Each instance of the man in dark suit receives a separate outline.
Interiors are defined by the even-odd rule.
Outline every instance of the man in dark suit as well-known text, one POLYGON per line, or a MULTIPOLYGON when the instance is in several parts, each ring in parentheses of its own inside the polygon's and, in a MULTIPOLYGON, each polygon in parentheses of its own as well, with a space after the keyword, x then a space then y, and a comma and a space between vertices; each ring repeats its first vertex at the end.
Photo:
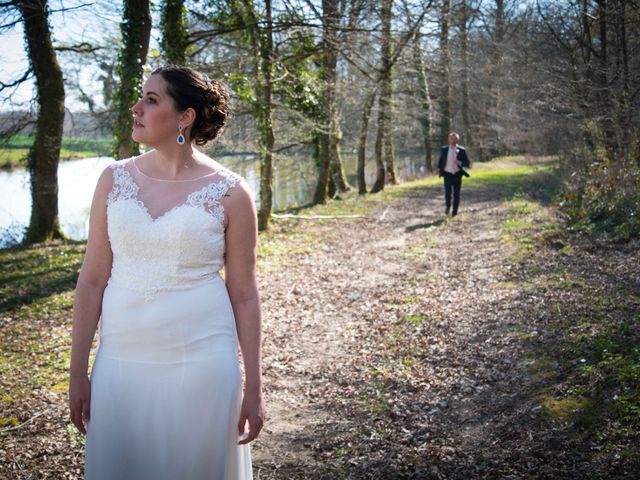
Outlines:
POLYGON ((450 211, 452 216, 456 216, 458 211, 460 196, 460 192, 463 174, 468 176, 464 168, 469 166, 469 162, 466 151, 462 146, 458 145, 459 137, 458 133, 452 132, 449 136, 449 145, 442 147, 438 167, 440 176, 444 178, 446 209, 447 216, 450 211), (453 210, 451 211, 451 205, 452 189, 453 191, 453 210))

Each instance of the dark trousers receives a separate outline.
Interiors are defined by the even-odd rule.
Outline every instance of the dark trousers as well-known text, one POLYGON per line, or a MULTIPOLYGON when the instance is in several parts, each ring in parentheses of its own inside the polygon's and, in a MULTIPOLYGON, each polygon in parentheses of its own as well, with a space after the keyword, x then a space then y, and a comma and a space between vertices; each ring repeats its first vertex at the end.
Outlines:
POLYGON ((457 172, 455 175, 448 172, 443 172, 445 193, 446 208, 448 213, 451 207, 452 189, 453 191, 453 206, 452 215, 456 215, 457 213, 460 200, 460 192, 462 180, 462 172, 457 172))

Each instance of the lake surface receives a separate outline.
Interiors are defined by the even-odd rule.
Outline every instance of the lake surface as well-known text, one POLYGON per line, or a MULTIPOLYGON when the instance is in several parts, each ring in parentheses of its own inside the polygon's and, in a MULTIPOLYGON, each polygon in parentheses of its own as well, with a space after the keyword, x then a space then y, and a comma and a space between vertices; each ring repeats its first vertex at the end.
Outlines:
MULTIPOLYGON (((108 156, 61 162, 58 169, 59 191, 59 217, 63 233, 76 240, 86 239, 90 206, 96 183, 102 170, 114 160, 108 156)), ((10 172, 0 172, 0 249, 22 241, 25 229, 29 222, 31 203, 29 176, 25 170, 17 170, 10 172)), ((311 201, 315 187, 316 177, 316 169, 309 155, 298 156, 277 156, 274 163, 274 208, 278 209, 307 204, 311 201)), ((216 160, 245 178, 253 192, 257 202, 259 202, 259 163, 255 155, 248 154, 219 157, 216 160)), ((413 178, 423 173, 422 158, 396 155, 396 170, 400 179, 413 178)), ((351 182, 355 186, 356 157, 348 154, 343 156, 345 171, 351 182)), ((374 181, 375 165, 371 161, 366 167, 366 180, 370 186, 374 181)))

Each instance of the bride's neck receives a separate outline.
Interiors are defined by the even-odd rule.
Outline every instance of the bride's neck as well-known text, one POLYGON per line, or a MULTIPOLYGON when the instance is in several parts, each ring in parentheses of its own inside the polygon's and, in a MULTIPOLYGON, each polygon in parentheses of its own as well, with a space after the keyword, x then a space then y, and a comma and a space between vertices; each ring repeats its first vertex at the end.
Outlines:
POLYGON ((176 147, 157 149, 153 150, 154 161, 158 169, 168 176, 175 177, 179 176, 183 171, 195 165, 196 154, 194 149, 191 144, 186 145, 176 145, 176 147))

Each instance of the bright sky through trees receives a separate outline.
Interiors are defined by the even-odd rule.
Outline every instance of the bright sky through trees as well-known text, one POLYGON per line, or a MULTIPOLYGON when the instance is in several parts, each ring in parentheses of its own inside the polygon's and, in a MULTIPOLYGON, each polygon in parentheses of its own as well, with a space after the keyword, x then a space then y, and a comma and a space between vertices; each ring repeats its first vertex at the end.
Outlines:
MULTIPOLYGON (((94 45, 104 44, 105 38, 119 36, 119 23, 121 19, 120 0, 110 1, 98 0, 94 3, 86 3, 76 0, 70 1, 57 1, 51 3, 52 12, 51 19, 52 31, 55 41, 55 46, 78 44, 84 42, 94 45)), ((28 61, 24 40, 22 24, 18 23, 12 30, 0 33, 0 55, 1 75, 4 82, 14 81, 21 76, 28 67, 28 61)), ((33 81, 29 80, 16 89, 12 89, 0 95, 0 110, 6 111, 27 106, 32 97, 33 81)), ((100 96, 101 85, 94 81, 96 71, 92 68, 81 73, 81 84, 86 90, 100 96)), ((58 52, 58 59, 64 72, 68 71, 67 66, 78 61, 70 55, 58 52)), ((68 92, 66 104, 72 110, 87 110, 75 97, 68 92)))

